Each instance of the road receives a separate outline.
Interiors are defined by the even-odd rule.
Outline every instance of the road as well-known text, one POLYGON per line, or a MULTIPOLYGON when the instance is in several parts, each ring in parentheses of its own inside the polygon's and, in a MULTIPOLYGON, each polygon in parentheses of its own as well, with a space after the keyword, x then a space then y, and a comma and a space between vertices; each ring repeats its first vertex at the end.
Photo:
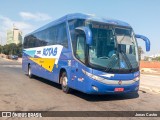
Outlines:
POLYGON ((140 84, 141 89, 146 89, 155 94, 160 94, 160 76, 154 75, 141 75, 141 84, 140 82, 141 86, 140 84))
POLYGON ((159 84, 160 80, 160 76, 141 75, 141 86, 138 95, 134 94, 122 95, 104 95, 100 96, 96 95, 88 95, 74 90, 71 94, 66 94, 62 92, 60 85, 46 80, 41 78, 36 77, 30 80, 27 75, 24 74, 21 68, 21 64, 13 61, 7 61, 0 58, 0 111, 35 111, 91 111, 160 111, 160 103, 159 105, 160 98, 160 94, 159 92, 160 88, 159 84), (153 90, 154 86, 157 90, 153 90), (152 83, 151 85, 148 83, 152 83))

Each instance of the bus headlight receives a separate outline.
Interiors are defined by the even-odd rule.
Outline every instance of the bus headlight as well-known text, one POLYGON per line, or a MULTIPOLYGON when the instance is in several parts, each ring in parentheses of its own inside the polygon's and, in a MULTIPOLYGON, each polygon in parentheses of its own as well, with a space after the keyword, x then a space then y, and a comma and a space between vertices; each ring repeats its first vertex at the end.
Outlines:
POLYGON ((99 81, 101 81, 106 80, 104 78, 94 75, 86 71, 85 72, 82 68, 82 72, 88 76, 89 77, 93 79, 99 81))
POLYGON ((136 81, 136 82, 140 80, 140 76, 137 77, 132 80, 136 81))
MULTIPOLYGON (((112 80, 103 78, 96 75, 90 73, 82 69, 82 72, 89 77, 95 80, 106 84, 115 85, 119 85, 119 80, 112 80)), ((134 83, 139 81, 140 80, 140 76, 139 76, 135 78, 130 80, 122 80, 122 84, 120 85, 130 85, 134 83)))
POLYGON ((104 78, 94 75, 92 75, 92 78, 96 80, 100 81, 104 80, 104 78))

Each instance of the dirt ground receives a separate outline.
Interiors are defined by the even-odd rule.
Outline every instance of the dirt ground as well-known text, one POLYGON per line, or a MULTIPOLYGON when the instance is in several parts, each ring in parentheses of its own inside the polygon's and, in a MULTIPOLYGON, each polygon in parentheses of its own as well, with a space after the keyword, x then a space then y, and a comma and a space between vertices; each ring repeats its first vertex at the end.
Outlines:
POLYGON ((160 62, 152 61, 141 61, 140 64, 140 68, 159 68, 160 70, 160 62))
POLYGON ((141 61, 140 64, 140 69, 142 74, 149 74, 156 75, 160 75, 160 62, 152 61, 141 61))

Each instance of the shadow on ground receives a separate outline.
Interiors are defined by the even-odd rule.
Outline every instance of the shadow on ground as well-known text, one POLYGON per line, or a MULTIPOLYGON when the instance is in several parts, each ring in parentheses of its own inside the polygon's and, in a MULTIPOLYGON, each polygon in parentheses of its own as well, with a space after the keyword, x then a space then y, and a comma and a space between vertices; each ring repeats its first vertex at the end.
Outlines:
MULTIPOLYGON (((94 95, 86 94, 76 90, 72 90, 70 94, 80 98, 83 99, 84 99, 91 102, 104 101, 110 101, 119 100, 134 99, 139 97, 139 94, 138 93, 122 94, 116 94, 100 95, 94 95)), ((61 85, 45 79, 35 76, 34 77, 33 79, 37 80, 44 83, 52 86, 60 90, 61 90, 61 85)), ((62 92, 62 94, 66 94, 64 93, 62 92)))

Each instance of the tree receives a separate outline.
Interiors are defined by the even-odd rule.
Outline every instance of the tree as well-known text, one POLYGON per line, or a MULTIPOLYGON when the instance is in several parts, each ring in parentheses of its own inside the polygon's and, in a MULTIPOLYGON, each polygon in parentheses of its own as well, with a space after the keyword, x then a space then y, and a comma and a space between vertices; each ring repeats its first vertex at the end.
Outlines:
POLYGON ((3 46, 0 46, 0 52, 1 52, 7 55, 18 55, 20 58, 22 55, 22 44, 21 43, 17 45, 13 43, 9 44, 3 46))
POLYGON ((153 60, 158 61, 160 61, 160 56, 159 56, 155 58, 153 58, 153 60))
POLYGON ((17 46, 18 51, 16 52, 18 52, 18 56, 21 57, 22 57, 22 44, 20 42, 17 46))
POLYGON ((5 55, 9 55, 9 46, 8 45, 4 45, 3 47, 3 51, 2 51, 5 55))
POLYGON ((138 52, 140 61, 141 59, 141 55, 145 53, 144 52, 141 46, 138 46, 138 52))
POLYGON ((0 44, 0 55, 2 52, 2 46, 0 44))
POLYGON ((9 43, 9 54, 12 55, 17 55, 17 45, 15 43, 11 43, 10 45, 9 43))

